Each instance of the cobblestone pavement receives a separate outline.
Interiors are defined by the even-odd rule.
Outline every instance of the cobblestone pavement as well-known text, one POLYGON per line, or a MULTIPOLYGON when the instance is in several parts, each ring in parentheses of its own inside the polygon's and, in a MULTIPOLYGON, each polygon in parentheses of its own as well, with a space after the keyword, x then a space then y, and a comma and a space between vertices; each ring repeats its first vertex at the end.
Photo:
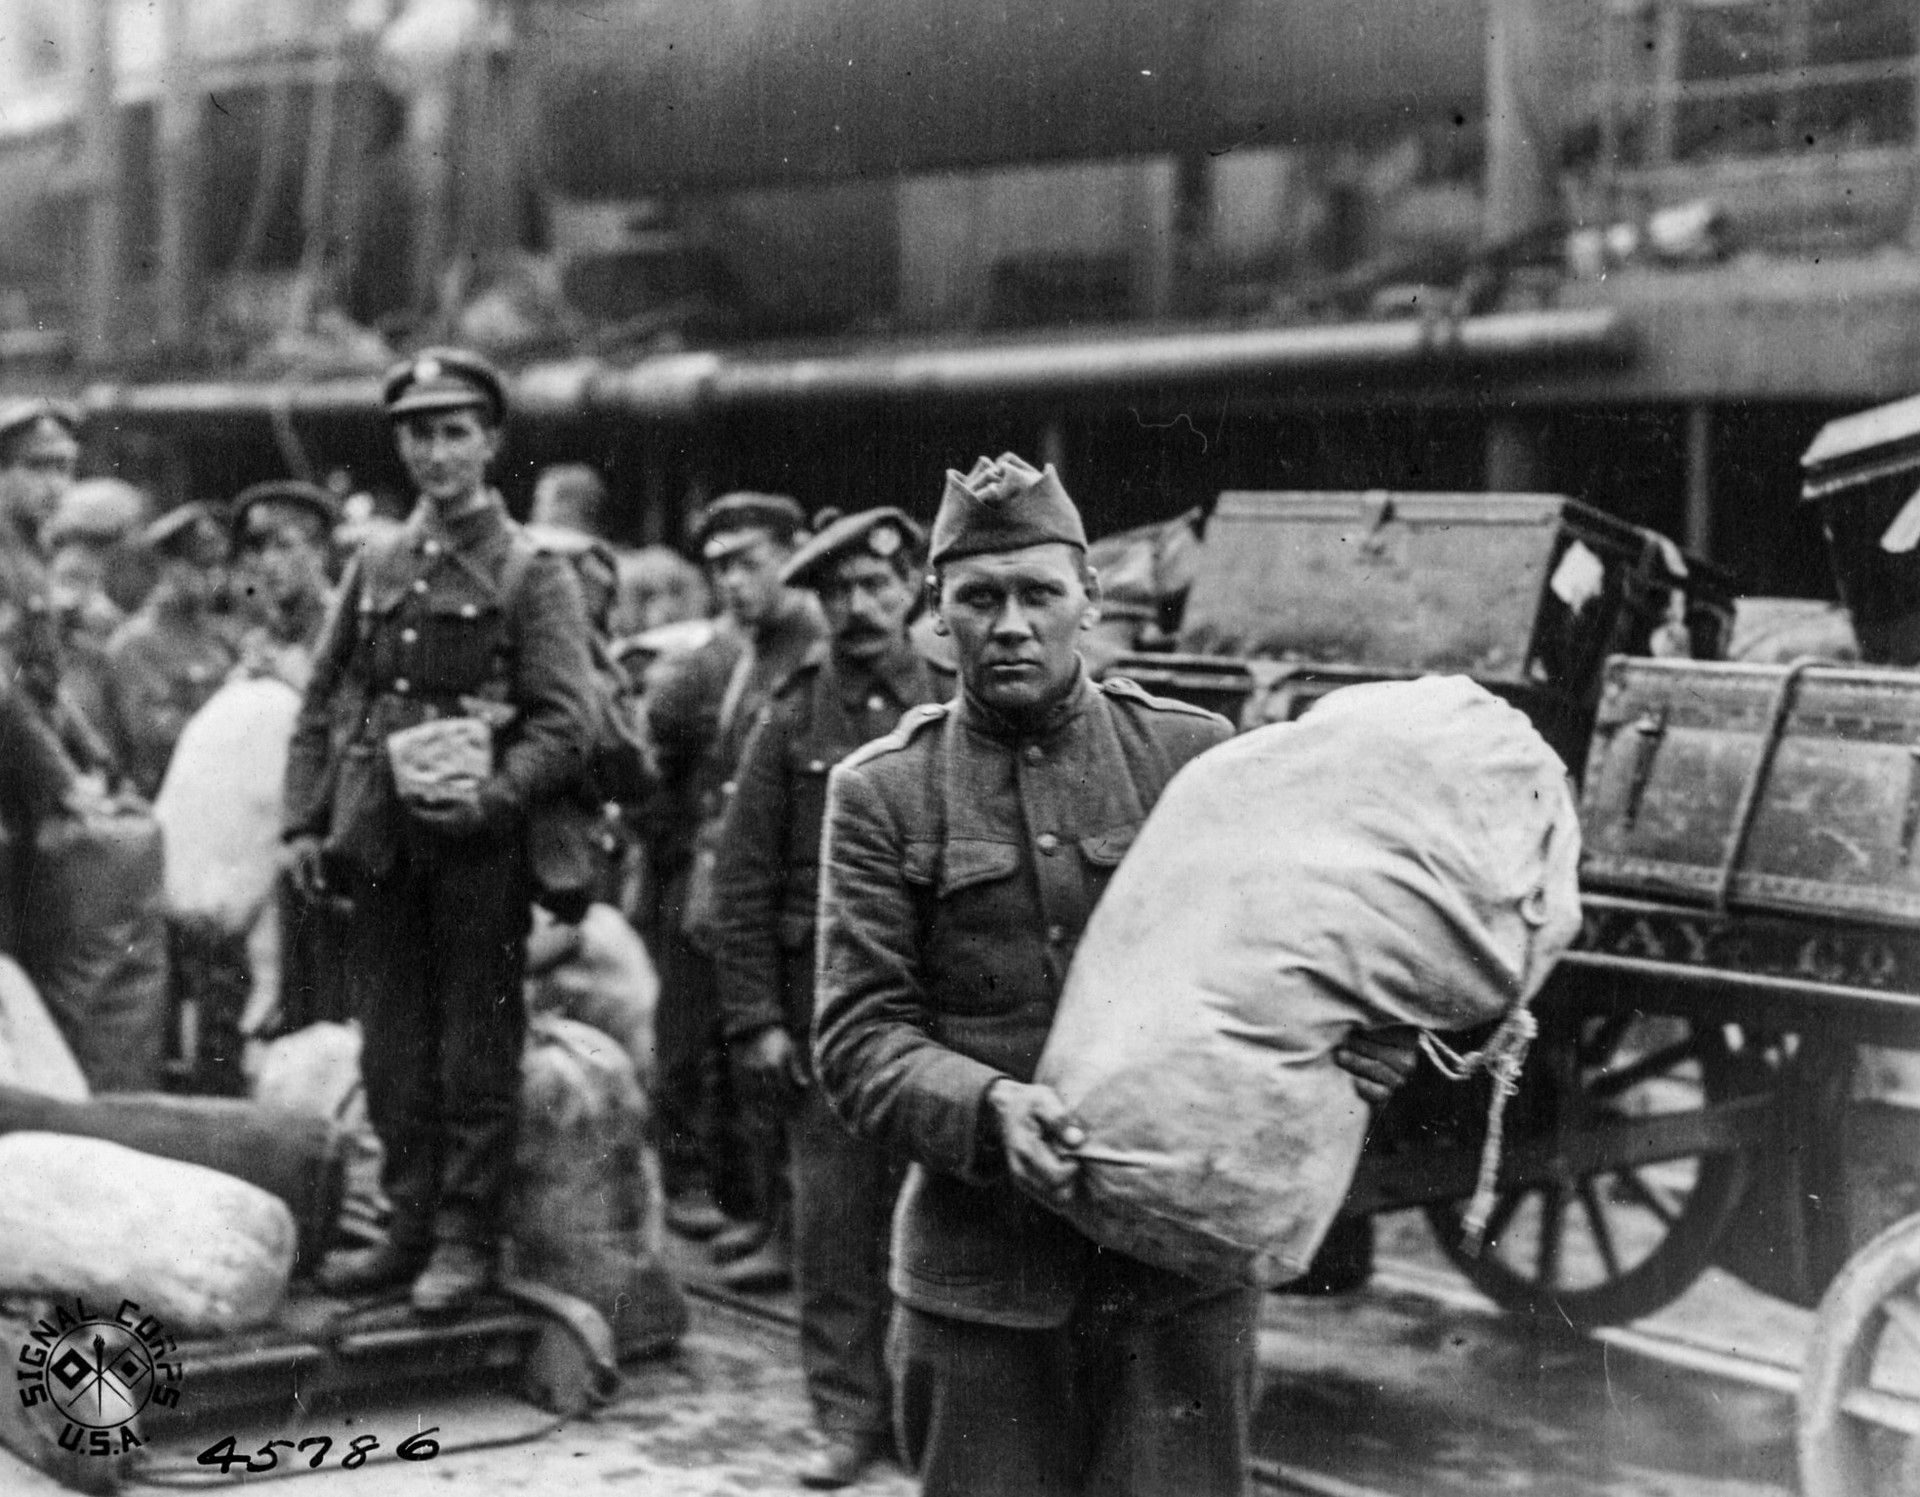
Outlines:
MULTIPOLYGON (((1383 1269, 1367 1292, 1335 1299, 1270 1298, 1260 1338, 1263 1385, 1255 1436, 1263 1474, 1308 1490, 1438 1497, 1508 1491, 1562 1497, 1789 1497, 1793 1489, 1791 1376, 1809 1318, 1714 1272, 1678 1303, 1623 1336, 1584 1336, 1497 1312, 1442 1265, 1416 1218, 1383 1221, 1383 1269), (1650 1359, 1630 1344, 1634 1337, 1666 1337, 1715 1355, 1758 1356, 1774 1370, 1758 1387, 1650 1359)), ((554 1421, 506 1392, 425 1386, 366 1407, 318 1412, 306 1428, 234 1428, 242 1454, 270 1439, 329 1433, 337 1440, 323 1486, 336 1493, 578 1494, 606 1487, 634 1497, 715 1497, 799 1491, 790 1473, 811 1447, 810 1419, 790 1328, 697 1300, 692 1330, 675 1354, 629 1367, 620 1396, 591 1420, 554 1421), (437 1424, 444 1449, 434 1460, 404 1465, 390 1455, 400 1438, 437 1424), (336 1469, 355 1434, 379 1436, 381 1451, 358 1472, 336 1469)), ((261 1481, 194 1465, 194 1456, 227 1430, 199 1428, 164 1445, 150 1474, 161 1481, 215 1489, 259 1486, 261 1481)), ((59 1490, 0 1455, 0 1491, 11 1497, 59 1490)), ((889 1465, 852 1490, 860 1497, 907 1497, 913 1483, 889 1465)), ((288 1493, 316 1489, 303 1474, 288 1493)))

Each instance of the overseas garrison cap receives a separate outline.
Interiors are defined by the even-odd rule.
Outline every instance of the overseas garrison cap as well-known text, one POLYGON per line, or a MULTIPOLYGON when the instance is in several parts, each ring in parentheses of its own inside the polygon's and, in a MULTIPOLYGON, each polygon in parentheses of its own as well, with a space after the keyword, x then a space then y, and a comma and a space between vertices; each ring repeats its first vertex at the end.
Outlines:
POLYGON ((973 555, 1010 551, 1055 541, 1085 549, 1088 543, 1081 517, 1051 464, 1039 471, 1010 451, 994 461, 982 456, 965 476, 949 469, 941 505, 934 522, 928 561, 931 566, 973 555))
POLYGON ((226 530, 206 505, 197 501, 190 501, 176 507, 147 526, 141 536, 142 543, 155 554, 163 557, 191 561, 203 566, 212 566, 224 561, 228 554, 228 538, 226 530))
POLYGON ((507 411, 505 384, 500 372, 484 357, 466 349, 431 347, 392 367, 383 378, 382 395, 387 416, 392 420, 421 412, 481 408, 495 424, 503 420, 507 411))
POLYGON ((77 435, 81 420, 80 408, 68 402, 42 397, 34 397, 0 402, 0 449, 4 447, 14 439, 30 430, 43 420, 49 420, 64 428, 69 435, 77 435))
POLYGON ((899 508, 883 507, 833 519, 825 524, 816 516, 816 536, 792 556, 780 573, 783 584, 817 589, 827 582, 832 565, 850 556, 868 556, 891 562, 904 555, 914 558, 924 545, 924 531, 899 508))
POLYGON ((785 496, 742 491, 720 497, 701 510, 694 520, 693 536, 704 562, 715 562, 752 544, 754 531, 763 531, 786 543, 805 533, 806 518, 797 501, 785 496))
POLYGON ((250 520, 256 512, 275 508, 290 509, 312 518, 322 538, 330 537, 341 517, 339 505, 332 493, 319 485, 299 479, 282 479, 256 483, 242 490, 231 502, 230 525, 235 544, 244 545, 250 536, 250 520))

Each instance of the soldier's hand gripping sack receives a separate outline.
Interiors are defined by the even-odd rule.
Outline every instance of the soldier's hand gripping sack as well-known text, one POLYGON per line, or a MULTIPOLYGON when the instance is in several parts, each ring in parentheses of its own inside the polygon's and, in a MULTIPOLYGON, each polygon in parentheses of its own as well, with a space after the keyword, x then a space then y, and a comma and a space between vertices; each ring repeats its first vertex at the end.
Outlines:
POLYGON ((1102 1244, 1209 1282, 1275 1286, 1305 1271, 1347 1192, 1368 1124, 1368 1109, 1331 1053, 1354 1028, 1401 1024, 1456 1030, 1498 1019, 1530 997, 1578 928, 1578 823, 1563 764, 1522 714, 1463 677, 1430 678, 1338 690, 1299 721, 1259 729, 1211 749, 1173 779, 1092 915, 1072 965, 1036 1079, 1056 1089, 1088 1132, 1068 1217, 1102 1244))

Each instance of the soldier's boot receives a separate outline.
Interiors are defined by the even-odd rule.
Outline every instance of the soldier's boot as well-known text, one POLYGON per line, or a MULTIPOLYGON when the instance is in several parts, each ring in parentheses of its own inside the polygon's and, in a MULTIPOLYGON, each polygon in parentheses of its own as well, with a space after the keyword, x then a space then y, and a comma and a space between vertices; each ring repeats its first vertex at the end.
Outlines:
POLYGON ((829 1435, 821 1448, 813 1453, 797 1472, 800 1485, 813 1490, 835 1490, 856 1483, 874 1463, 887 1455, 891 1446, 890 1437, 883 1432, 861 1431, 846 1431, 829 1435))
POLYGON ((666 1225, 677 1235, 692 1241, 708 1241, 728 1228, 731 1220, 720 1210, 708 1188, 702 1185, 682 1191, 668 1200, 665 1215, 666 1225))
POLYGON ((789 1287, 793 1280, 793 1243, 790 1214, 783 1212, 754 1250, 719 1269, 714 1279, 724 1289, 746 1293, 774 1292, 789 1287))
POLYGON ((751 1256, 765 1244, 772 1232, 772 1224, 764 1218, 739 1222, 731 1222, 714 1236, 707 1247, 715 1264, 726 1265, 751 1256))
POLYGON ((444 1241, 435 1246, 425 1268, 414 1281, 410 1298, 415 1311, 424 1315, 447 1315, 464 1308, 473 1302, 494 1282, 497 1266, 496 1254, 490 1249, 468 1241, 444 1241))
POLYGON ((327 1255, 316 1276, 319 1287, 326 1293, 339 1296, 358 1296, 405 1284, 416 1277, 428 1261, 429 1249, 425 1243, 407 1243, 390 1240, 371 1247, 337 1251, 327 1255))

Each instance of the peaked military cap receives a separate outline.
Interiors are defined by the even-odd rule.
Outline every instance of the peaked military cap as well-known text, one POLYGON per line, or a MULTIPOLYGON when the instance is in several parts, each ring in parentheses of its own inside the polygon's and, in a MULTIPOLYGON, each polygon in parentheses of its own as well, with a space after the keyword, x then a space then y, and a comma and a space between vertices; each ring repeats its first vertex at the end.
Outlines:
POLYGON ((1051 464, 1039 471, 1010 451, 994 461, 981 457, 966 475, 949 469, 941 505, 934 522, 928 560, 933 566, 972 555, 1010 551, 1057 541, 1085 549, 1088 543, 1081 517, 1051 464))
POLYGON ((280 479, 253 484, 242 490, 231 502, 230 524, 235 543, 244 543, 249 534, 249 520, 255 511, 275 507, 294 509, 313 518, 324 536, 330 536, 341 517, 340 505, 331 492, 316 484, 296 479, 280 479))
POLYGON ((198 501, 190 501, 174 508, 147 526, 141 536, 142 543, 155 554, 165 557, 193 561, 203 565, 213 565, 225 560, 228 553, 228 538, 226 530, 206 505, 198 501))
POLYGON ((704 507, 694 519, 693 537, 704 561, 715 562, 752 544, 752 530, 764 531, 785 542, 805 533, 807 518, 797 502, 786 496, 744 491, 725 495, 704 507))
POLYGON ((508 404, 503 376, 486 358, 468 349, 431 347, 392 367, 382 381, 382 396, 387 416, 395 420, 415 413, 473 408, 484 409, 496 425, 505 418, 508 404))
POLYGON ((816 516, 816 534, 784 566, 780 581, 789 585, 817 589, 830 580, 828 575, 833 565, 850 556, 869 556, 891 562, 904 555, 912 562, 924 545, 924 531, 903 511, 894 507, 882 507, 823 521, 816 516))
POLYGON ((77 406, 69 402, 43 397, 32 397, 0 402, 0 446, 4 446, 17 436, 26 432, 43 420, 49 420, 64 428, 70 436, 77 435, 81 421, 81 413, 77 406))

